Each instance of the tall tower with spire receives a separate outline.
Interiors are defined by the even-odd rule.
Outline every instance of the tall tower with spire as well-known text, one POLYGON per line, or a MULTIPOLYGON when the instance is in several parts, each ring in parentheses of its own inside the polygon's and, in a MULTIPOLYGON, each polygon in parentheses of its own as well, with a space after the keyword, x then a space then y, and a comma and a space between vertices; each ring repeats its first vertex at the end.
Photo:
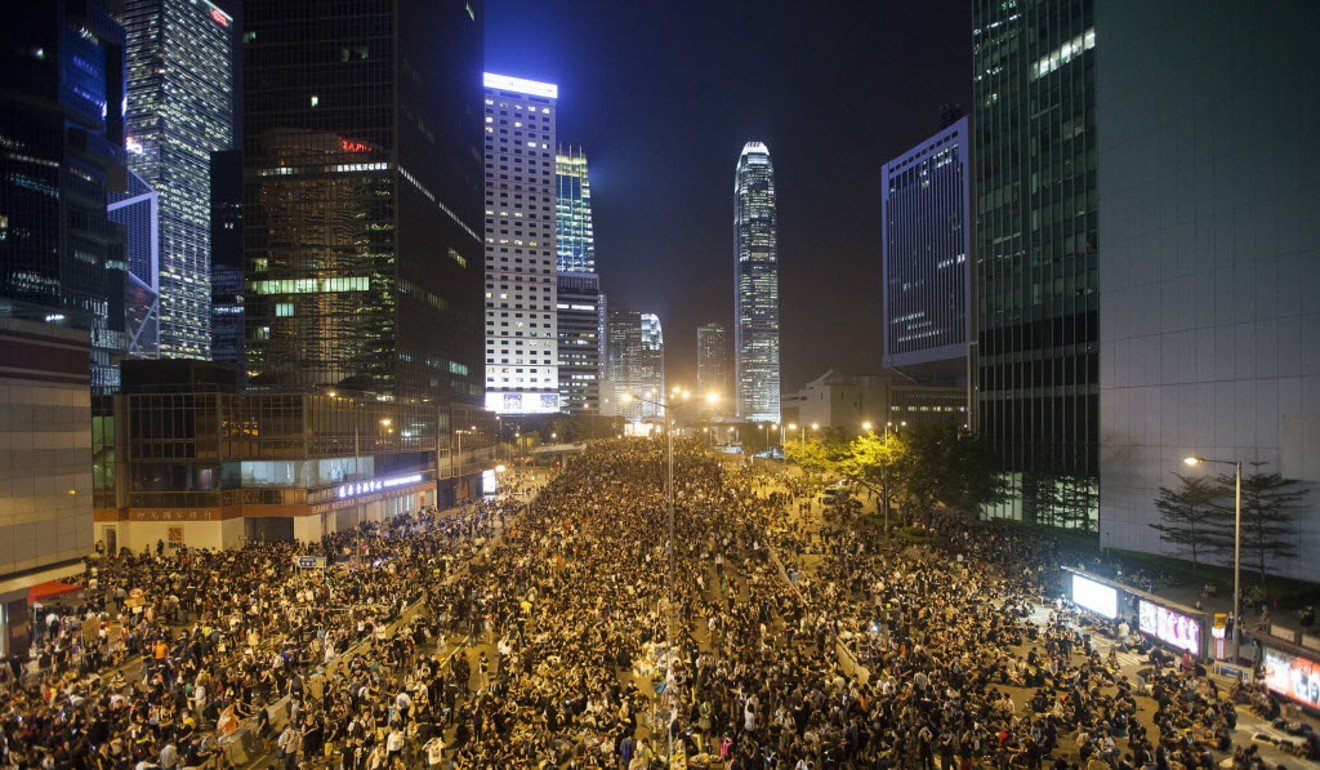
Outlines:
POLYGON ((763 143, 754 141, 744 144, 735 171, 734 228, 735 322, 735 382, 737 415, 748 421, 778 422, 780 418, 779 308, 776 198, 773 169, 768 147, 763 143))

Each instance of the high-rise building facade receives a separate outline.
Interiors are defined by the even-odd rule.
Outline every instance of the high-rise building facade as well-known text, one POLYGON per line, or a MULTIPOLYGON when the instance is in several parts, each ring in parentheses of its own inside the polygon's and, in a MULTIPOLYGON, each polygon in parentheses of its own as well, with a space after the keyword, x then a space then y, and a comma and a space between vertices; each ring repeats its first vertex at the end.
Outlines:
POLYGON ((0 655, 26 658, 31 629, 29 587, 64 578, 84 572, 84 558, 93 551, 93 477, 91 400, 88 333, 55 325, 0 317, 0 408, 5 418, 0 425, 0 500, 0 655))
POLYGON ((370 390, 385 398, 429 398, 449 403, 480 404, 483 390, 482 206, 481 65, 483 57, 482 4, 473 0, 402 0, 331 7, 315 0, 251 0, 244 5, 243 204, 246 354, 249 388, 370 390))
POLYGON ((978 431, 1000 457, 1014 493, 1012 502, 991 514, 1076 526, 1094 526, 1098 471, 1098 361, 1096 128, 1095 111, 1096 34, 1093 24, 1093 0, 975 0, 973 7, 973 150, 976 228, 974 266, 977 321, 974 363, 978 431))
MULTIPOLYGON (((1099 265, 1100 429, 1100 545, 1147 552, 1173 552, 1150 525, 1161 520, 1154 503, 1161 487, 1177 487, 1173 473, 1205 477, 1233 471, 1227 465, 1183 466, 1187 455, 1244 463, 1244 473, 1279 473, 1309 493, 1299 504, 1297 519, 1267 537, 1293 546, 1294 554, 1268 557, 1270 574, 1320 582, 1320 420, 1320 233, 1315 226, 1320 197, 1315 127, 1320 118, 1320 102, 1304 95, 1320 81, 1320 63, 1309 31, 1320 25, 1320 6, 1306 0, 1286 0, 1253 6, 1248 15, 1230 0, 1198 2, 1194 34, 1179 9, 1161 4, 1096 3, 1099 64, 1096 92, 1102 261, 1099 265)), ((1249 524, 1243 531, 1244 567, 1253 531, 1249 524)))
POLYGON ((110 219, 123 227, 126 268, 124 306, 127 353, 130 358, 153 359, 159 357, 160 286, 159 281, 159 195, 137 174, 129 170, 127 189, 123 194, 112 194, 107 208, 110 219))
POLYGON ((698 393, 704 398, 713 393, 721 400, 716 404, 728 404, 731 386, 729 340, 726 324, 711 322, 697 326, 697 353, 696 372, 698 393))
POLYGON ((750 421, 778 422, 780 418, 779 311, 777 218, 773 168, 768 147, 760 142, 747 142, 742 150, 735 170, 734 225, 735 324, 734 331, 735 378, 737 416, 750 421))
POLYGON ((920 381, 965 382, 970 323, 970 185, 968 119, 964 116, 902 155, 883 165, 881 185, 883 318, 884 339, 883 360, 885 368, 898 368, 920 381))
POLYGON ((125 190, 123 103, 124 93, 124 32, 99 0, 82 3, 50 1, 7 14, 0 31, 0 188, 0 315, 35 319, 89 331, 91 338, 91 386, 98 390, 112 390, 118 383, 117 365, 127 348, 123 314, 124 272, 123 235, 106 213, 107 195, 125 190))
POLYGON ((211 360, 232 364, 237 368, 241 381, 245 378, 244 331, 244 285, 242 195, 242 156, 240 150, 225 150, 211 154, 211 360))
POLYGON ((230 148, 233 141, 234 21, 226 12, 207 0, 126 0, 123 16, 127 49, 127 135, 130 167, 159 195, 159 350, 162 357, 205 358, 210 357, 210 217, 209 168, 211 152, 230 148))
POLYGON ((558 372, 561 411, 571 414, 600 414, 601 349, 600 311, 604 298, 600 291, 599 275, 587 271, 558 274, 557 296, 558 372))
POLYGON ((556 286, 556 104, 558 93, 556 85, 486 72, 484 117, 485 147, 486 407, 500 414, 560 412, 556 286))
POLYGON ((608 314, 607 329, 607 376, 614 401, 607 413, 611 415, 623 416, 633 423, 661 416, 661 410, 654 404, 640 399, 659 401, 664 398, 665 386, 663 329, 658 315, 627 309, 611 309, 608 314))
POLYGON ((604 301, 595 267, 595 249, 590 186, 586 156, 582 151, 570 149, 556 153, 556 223, 558 374, 561 411, 572 414, 599 414, 604 338, 602 321, 604 301))
POLYGON ((561 272, 596 272, 592 203, 586 154, 579 147, 576 151, 571 147, 566 150, 560 149, 556 155, 556 241, 557 269, 561 272))

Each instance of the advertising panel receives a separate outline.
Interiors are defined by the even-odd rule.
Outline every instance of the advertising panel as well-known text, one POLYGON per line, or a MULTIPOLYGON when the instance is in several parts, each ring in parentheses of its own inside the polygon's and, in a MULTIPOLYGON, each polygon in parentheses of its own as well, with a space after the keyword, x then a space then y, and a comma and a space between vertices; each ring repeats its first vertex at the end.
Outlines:
POLYGON ((532 393, 487 391, 485 398, 486 408, 499 414, 533 414, 554 413, 560 411, 559 394, 555 393, 532 393))
POLYGON ((1264 658, 1265 669, 1264 682, 1267 688, 1276 693, 1314 709, 1320 709, 1320 662, 1304 658, 1270 648, 1266 648, 1264 658))
POLYGON ((1072 573, 1072 601, 1077 605, 1112 620, 1117 617, 1118 598, 1116 589, 1104 585, 1100 583, 1077 574, 1072 573))
POLYGON ((1188 651, 1195 655, 1200 655, 1202 648, 1201 643, 1202 629, 1200 620, 1149 601, 1144 599, 1138 599, 1138 628, 1142 632, 1176 648, 1188 651))

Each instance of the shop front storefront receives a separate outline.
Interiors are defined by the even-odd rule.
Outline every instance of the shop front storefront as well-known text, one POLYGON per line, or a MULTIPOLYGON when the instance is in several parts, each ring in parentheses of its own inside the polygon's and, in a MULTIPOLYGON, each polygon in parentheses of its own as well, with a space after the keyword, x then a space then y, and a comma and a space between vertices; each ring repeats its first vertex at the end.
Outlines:
POLYGON ((408 474, 403 476, 364 480, 353 484, 304 490, 283 490, 287 496, 307 501, 299 503, 245 503, 213 508, 152 508, 98 509, 95 513, 95 536, 103 545, 113 543, 115 548, 139 552, 188 548, 219 549, 237 548, 250 541, 263 542, 286 541, 315 542, 328 534, 354 528, 365 522, 383 522, 399 515, 420 511, 436 504, 436 483, 420 474, 408 474))

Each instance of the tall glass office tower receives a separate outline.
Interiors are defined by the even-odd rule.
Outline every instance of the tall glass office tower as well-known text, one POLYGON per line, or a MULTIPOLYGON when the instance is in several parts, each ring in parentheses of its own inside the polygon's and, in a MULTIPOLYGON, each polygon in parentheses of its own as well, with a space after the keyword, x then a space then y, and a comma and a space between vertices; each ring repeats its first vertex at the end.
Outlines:
POLYGON ((213 151, 229 149, 233 140, 233 108, 234 58, 233 19, 208 0, 127 0, 123 17, 127 44, 127 139, 129 166, 159 197, 159 354, 168 358, 210 358, 210 156, 213 151))
POLYGON ((586 155, 580 148, 576 150, 570 147, 567 151, 560 149, 556 156, 556 239, 557 269, 561 272, 595 272, 595 250, 592 211, 592 202, 586 155))
POLYGON ((586 155, 579 149, 561 148, 556 155, 556 222, 558 378, 561 411, 574 414, 599 413, 603 354, 604 330, 602 322, 604 297, 600 292, 599 277, 596 273, 591 194, 586 155))
POLYGON ((776 200, 773 170, 768 147, 760 142, 747 142, 740 155, 735 173, 734 229, 735 285, 735 384, 737 416, 750 421, 779 421, 780 415, 779 313, 776 200))
POLYGON ((968 119, 963 116, 904 154, 883 165, 881 177, 882 244, 884 367, 902 369, 904 373, 926 384, 965 384, 969 322, 970 264, 968 119))
POLYGON ((91 386, 100 392, 118 387, 118 362, 128 346, 124 326, 125 263, 122 232, 106 214, 107 195, 124 192, 126 181, 122 103, 124 96, 124 32, 99 0, 77 3, 37 2, 8 15, 0 29, 0 185, 0 316, 15 316, 82 329, 91 335, 91 386))
POLYGON ((479 405, 483 394, 482 199, 483 170, 481 115, 482 5, 476 0, 369 0, 332 6, 318 0, 249 0, 244 5, 243 201, 246 355, 249 388, 370 390, 384 398, 421 397, 452 404, 479 405))
POLYGON ((977 231, 974 243, 978 326, 974 355, 977 393, 976 418, 981 432, 1001 458, 1016 495, 998 514, 1069 526, 1093 526, 1097 505, 1098 441, 1097 206, 1093 0, 974 0, 973 11, 974 190, 977 231))
POLYGON ((607 372, 611 389, 616 399, 610 411, 614 414, 635 422, 662 416, 661 411, 655 404, 636 398, 626 400, 621 397, 625 394, 632 394, 648 400, 658 400, 665 391, 664 346, 662 323, 656 314, 627 309, 611 309, 608 313, 607 372))

